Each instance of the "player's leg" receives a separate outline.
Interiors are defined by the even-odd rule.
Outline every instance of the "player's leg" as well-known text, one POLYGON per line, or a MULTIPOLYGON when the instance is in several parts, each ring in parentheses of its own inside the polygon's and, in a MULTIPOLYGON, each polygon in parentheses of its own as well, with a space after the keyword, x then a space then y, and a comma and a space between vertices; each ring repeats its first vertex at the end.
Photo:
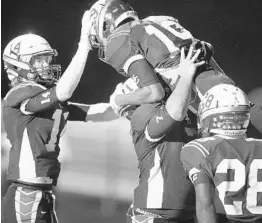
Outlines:
POLYGON ((27 222, 31 221, 37 223, 57 223, 57 219, 54 210, 54 197, 51 191, 42 190, 38 188, 34 188, 30 186, 26 186, 18 184, 12 184, 9 188, 3 200, 3 213, 2 217, 4 223, 27 222))
POLYGON ((215 58, 211 58, 210 61, 210 66, 209 68, 201 67, 197 70, 198 73, 196 78, 195 80, 195 84, 197 89, 199 93, 199 97, 203 96, 206 92, 214 86, 218 85, 219 84, 235 84, 233 80, 226 75, 223 71, 218 65, 214 59, 215 58))

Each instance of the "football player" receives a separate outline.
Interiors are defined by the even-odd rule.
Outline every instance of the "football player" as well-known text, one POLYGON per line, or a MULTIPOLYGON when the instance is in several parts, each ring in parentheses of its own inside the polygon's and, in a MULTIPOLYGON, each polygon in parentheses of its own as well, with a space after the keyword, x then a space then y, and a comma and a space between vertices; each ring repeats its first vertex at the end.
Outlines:
POLYGON ((206 64, 198 69, 197 73, 201 75, 195 80, 198 88, 202 94, 209 88, 220 82, 226 82, 233 83, 216 64, 212 57, 212 45, 195 39, 189 31, 182 27, 176 19, 168 16, 151 16, 143 20, 139 20, 136 12, 128 4, 121 0, 98 0, 91 8, 91 17, 90 22, 92 26, 90 38, 93 47, 98 47, 99 53, 99 58, 113 67, 120 73, 126 76, 134 78, 141 89, 132 93, 123 95, 119 95, 114 99, 117 105, 150 103, 161 100, 165 96, 161 83, 163 78, 172 91, 175 87, 179 72, 177 69, 179 61, 181 46, 187 48, 193 43, 196 49, 201 49, 201 54, 199 59, 205 60, 206 64))
POLYGON ((81 34, 78 48, 76 53, 68 67, 60 78, 60 66, 52 63, 52 59, 58 54, 43 37, 33 34, 24 34, 13 39, 6 47, 3 53, 3 58, 5 70, 11 83, 11 88, 3 100, 3 120, 7 136, 12 146, 10 150, 8 172, 8 180, 11 180, 12 184, 8 189, 2 203, 4 209, 2 213, 3 223, 28 222, 32 222, 55 223, 57 220, 54 208, 55 198, 51 188, 56 185, 60 170, 60 163, 58 159, 59 151, 59 140, 65 127, 67 120, 84 120, 86 116, 79 112, 83 111, 72 105, 67 105, 67 101, 73 93, 79 82, 83 72, 88 54, 91 48, 88 40, 89 32, 88 22, 89 18, 89 10, 83 14, 81 34))
MULTIPOLYGON (((184 56, 184 48, 182 48, 179 68, 181 76, 174 91, 169 97, 166 102, 145 104, 141 105, 137 108, 121 106, 121 115, 129 119, 131 123, 131 133, 138 162, 138 166, 140 171, 139 178, 139 183, 134 192, 134 201, 127 213, 127 222, 140 223, 168 223, 185 222, 190 223, 194 222, 195 210, 195 198, 193 186, 187 178, 180 160, 180 154, 183 144, 188 142, 197 136, 196 125, 185 118, 190 97, 194 75, 197 67, 203 65, 204 61, 197 62, 197 58, 200 53, 199 49, 194 55, 192 46, 187 56, 184 56)), ((119 84, 116 88, 116 94, 125 94, 133 91, 137 89, 136 87, 125 88, 126 81, 123 86, 119 84)), ((115 92, 110 98, 113 100, 115 92)))
POLYGON ((232 85, 222 84, 214 87, 207 91, 199 107, 199 127, 203 138, 191 141, 182 148, 181 159, 188 175, 194 186, 196 194, 196 204, 198 223, 204 223, 206 222, 211 223, 216 222, 216 212, 226 215, 230 222, 244 222, 255 223, 262 222, 262 139, 247 138, 245 134, 250 120, 250 103, 243 91, 232 85))
MULTIPOLYGON (((204 60, 205 64, 197 69, 197 75, 195 76, 191 102, 189 108, 193 113, 197 114, 197 110, 200 100, 206 91, 215 85, 223 83, 234 84, 234 83, 217 64, 213 57, 213 49, 210 44, 195 38, 190 32, 180 25, 177 19, 169 16, 151 16, 141 20, 131 6, 122 0, 98 0, 91 8, 90 26, 92 26, 90 33, 90 41, 92 46, 98 48, 99 58, 110 65, 121 74, 128 77, 132 77, 137 83, 140 89, 134 92, 116 95, 114 99, 114 109, 119 109, 123 105, 137 105, 159 101, 167 98, 171 91, 175 88, 179 74, 178 66, 179 62, 181 47, 188 49, 191 44, 195 45, 194 49, 202 49, 198 60, 204 60)), ((251 121, 257 130, 255 135, 262 138, 262 126, 254 120, 262 119, 262 110, 257 106, 252 106, 252 113, 251 121)))

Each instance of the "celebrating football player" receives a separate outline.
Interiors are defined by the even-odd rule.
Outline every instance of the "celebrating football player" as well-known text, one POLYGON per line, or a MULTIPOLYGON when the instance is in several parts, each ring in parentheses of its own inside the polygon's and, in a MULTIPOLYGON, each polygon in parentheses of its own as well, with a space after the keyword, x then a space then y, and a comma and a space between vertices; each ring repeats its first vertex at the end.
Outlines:
MULTIPOLYGON (((134 201, 127 213, 128 217, 127 222, 145 223, 154 222, 164 223, 165 222, 185 222, 190 223, 194 222, 195 208, 194 190, 192 185, 187 178, 180 159, 180 154, 183 144, 192 140, 197 136, 196 125, 183 118, 187 113, 191 90, 196 68, 203 65, 204 61, 198 62, 197 59, 200 53, 199 49, 195 54, 192 47, 191 47, 187 56, 184 56, 184 49, 181 50, 181 59, 179 68, 181 76, 178 81, 176 88, 169 97, 166 102, 156 103, 149 103, 141 105, 137 108, 130 106, 121 106, 118 115, 123 116, 129 119, 131 123, 131 132, 140 170, 139 183, 134 192, 134 201)), ((134 84, 128 83, 134 80, 130 78, 123 84, 116 87, 117 94, 125 94, 134 91, 139 87, 134 84)), ((113 100, 115 92, 110 98, 113 100)))
POLYGON ((196 194, 196 198, 197 218, 199 223, 211 223, 216 222, 216 212, 227 215, 227 218, 235 222, 249 222, 255 223, 262 222, 262 180, 260 172, 262 171, 262 140, 251 138, 247 138, 245 133, 249 124, 250 114, 250 103, 243 91, 234 86, 225 84, 220 84, 207 91, 199 107, 199 125, 203 138, 191 141, 182 148, 181 159, 190 179, 194 185, 196 194))
POLYGON ((11 84, 11 88, 3 100, 3 119, 6 132, 12 146, 10 151, 8 173, 8 178, 12 183, 7 192, 2 203, 4 210, 2 214, 4 223, 27 222, 42 222, 44 223, 57 222, 54 206, 55 198, 51 187, 56 185, 60 169, 60 163, 58 160, 59 150, 59 140, 66 124, 67 120, 84 120, 85 116, 78 113, 78 109, 72 105, 68 106, 66 101, 70 98, 78 84, 83 72, 88 54, 90 50, 90 45, 88 40, 89 32, 88 21, 90 17, 87 10, 82 19, 82 27, 79 45, 76 54, 60 79, 60 66, 52 64, 52 60, 57 54, 56 50, 52 49, 48 42, 39 35, 31 34, 27 34, 16 37, 6 46, 3 55, 4 66, 11 84))
MULTIPOLYGON (((90 8, 91 14, 90 23, 92 27, 90 33, 90 42, 93 47, 98 47, 99 58, 113 67, 121 74, 128 77, 131 77, 137 82, 140 89, 134 92, 127 94, 120 94, 115 96, 114 101, 116 109, 123 105, 137 105, 159 101, 166 98, 170 94, 169 89, 173 90, 176 86, 177 80, 180 74, 178 69, 181 47, 185 47, 188 50, 191 44, 195 45, 194 50, 201 49, 199 60, 204 60, 205 64, 197 69, 197 74, 194 81, 195 85, 192 95, 192 102, 188 108, 196 114, 200 99, 207 90, 216 85, 222 83, 235 84, 223 71, 217 64, 212 56, 213 52, 212 46, 204 41, 200 41, 193 37, 191 33, 179 24, 178 20, 169 16, 151 16, 139 21, 138 15, 131 6, 122 0, 99 0, 90 8)), ((262 112, 259 112, 259 117, 262 117, 262 112)), ((254 106, 252 110, 258 109, 254 106)))

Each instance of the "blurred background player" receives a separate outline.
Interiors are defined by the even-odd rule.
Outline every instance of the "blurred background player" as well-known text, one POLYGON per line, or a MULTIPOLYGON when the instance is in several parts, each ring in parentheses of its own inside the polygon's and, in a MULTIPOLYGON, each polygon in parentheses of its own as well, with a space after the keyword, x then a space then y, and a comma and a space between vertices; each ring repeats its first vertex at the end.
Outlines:
MULTIPOLYGON (((195 38, 190 32, 180 25, 177 19, 169 16, 152 16, 139 20, 138 15, 129 4, 122 0, 98 0, 91 8, 91 17, 90 21, 92 28, 90 32, 90 37, 91 45, 98 48, 99 58, 110 65, 122 75, 133 78, 141 89, 127 94, 120 94, 115 96, 115 109, 122 105, 139 105, 145 103, 156 102, 168 97, 170 90, 175 88, 179 74, 178 69, 181 47, 185 47, 188 51, 189 46, 193 43, 195 49, 202 49, 198 60, 204 60, 205 64, 197 69, 197 74, 194 81, 196 87, 192 93, 192 100, 189 109, 196 114, 200 99, 207 90, 216 85, 222 83, 235 84, 223 71, 217 64, 212 56, 214 51, 210 44, 195 38)), ((260 111, 255 113, 259 117, 254 119, 262 118, 262 112, 260 111)), ((252 107, 255 111, 258 107, 252 107)))
MULTIPOLYGON (((192 46, 186 58, 184 55, 184 49, 182 48, 179 68, 181 76, 179 80, 176 88, 165 103, 159 103, 143 104, 134 110, 132 106, 123 108, 120 115, 130 119, 131 125, 131 133, 138 161, 139 173, 139 183, 134 192, 134 200, 126 215, 128 215, 127 222, 143 223, 185 222, 189 223, 194 222, 195 210, 195 201, 194 190, 183 169, 180 159, 180 154, 183 144, 193 140, 197 135, 196 126, 184 119, 187 113, 196 68, 204 64, 204 61, 200 62, 196 62, 201 51, 199 49, 194 55, 192 46)), ((128 89, 123 91, 125 84, 117 87, 111 98, 112 101, 115 94, 124 93, 128 93, 128 89)), ((130 93, 136 87, 130 87, 130 93)))
POLYGON ((67 120, 85 120, 85 115, 76 107, 67 105, 67 100, 70 98, 78 84, 82 75, 90 48, 88 39, 89 33, 88 21, 89 17, 89 11, 86 11, 82 19, 82 27, 79 45, 76 54, 60 79, 60 66, 52 64, 52 60, 57 54, 56 50, 52 49, 47 41, 39 35, 31 34, 27 34, 16 37, 6 46, 3 55, 4 66, 11 84, 11 88, 3 100, 3 120, 7 136, 12 146, 10 150, 7 178, 12 181, 12 185, 8 189, 2 203, 4 209, 2 216, 4 223, 25 222, 57 222, 56 214, 54 209, 55 197, 52 192, 52 186, 56 185, 60 170, 60 163, 58 159, 59 151, 59 141, 60 137, 63 133, 67 120))
POLYGON ((204 96, 199 108, 199 126, 203 138, 193 140, 184 146, 181 153, 181 159, 190 179, 195 186, 198 223, 202 223, 206 222, 211 223, 216 222, 216 212, 227 215, 231 222, 249 222, 255 223, 262 222, 262 180, 260 172, 262 171, 262 140, 251 138, 247 138, 245 134, 249 123, 250 115, 250 103, 243 91, 236 87, 231 85, 221 84, 210 89, 204 96), (212 196, 215 191, 215 197, 212 196))

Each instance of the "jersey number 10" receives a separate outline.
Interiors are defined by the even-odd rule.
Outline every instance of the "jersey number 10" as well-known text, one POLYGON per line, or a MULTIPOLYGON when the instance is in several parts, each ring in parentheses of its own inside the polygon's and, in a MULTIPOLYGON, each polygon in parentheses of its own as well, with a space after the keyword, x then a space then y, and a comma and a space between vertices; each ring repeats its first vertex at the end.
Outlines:
MULTIPOLYGON (((190 32, 185 29, 178 23, 174 21, 165 20, 160 23, 160 24, 162 27, 171 33, 175 36, 183 40, 192 39, 193 37, 190 32)), ((171 53, 180 50, 178 45, 177 47, 174 42, 163 32, 154 26, 152 25, 147 25, 145 28, 146 32, 150 35, 155 35, 166 47, 169 51, 171 53)))
POLYGON ((243 215, 243 199, 246 199, 246 208, 250 213, 255 214, 262 214, 262 206, 258 206, 258 193, 262 191, 262 182, 258 182, 258 171, 262 169, 262 159, 254 159, 250 164, 249 170, 246 171, 245 165, 237 159, 223 159, 217 167, 216 174, 221 173, 227 174, 228 170, 234 170, 235 174, 234 175, 234 181, 225 181, 221 183, 216 187, 219 193, 219 196, 222 202, 227 215, 243 215), (248 184, 246 194, 246 198, 242 198, 240 202, 241 196, 238 197, 238 201, 234 201, 232 197, 236 194, 245 193, 243 192, 238 192, 246 186, 246 181, 248 184), (233 200, 231 204, 225 204, 226 199, 233 200), (231 196, 226 192, 231 192, 231 196))

